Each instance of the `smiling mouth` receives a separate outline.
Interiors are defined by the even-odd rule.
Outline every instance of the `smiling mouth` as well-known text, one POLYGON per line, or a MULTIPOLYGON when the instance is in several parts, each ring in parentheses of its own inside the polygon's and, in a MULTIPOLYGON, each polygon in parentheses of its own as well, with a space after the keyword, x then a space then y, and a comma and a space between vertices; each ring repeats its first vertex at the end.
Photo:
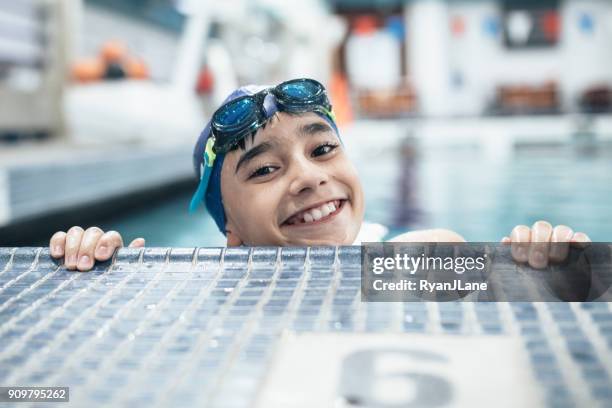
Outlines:
POLYGON ((346 199, 341 199, 337 200, 332 200, 316 207, 313 207, 295 214, 281 224, 281 226, 304 226, 320 224, 331 219, 343 209, 346 199))

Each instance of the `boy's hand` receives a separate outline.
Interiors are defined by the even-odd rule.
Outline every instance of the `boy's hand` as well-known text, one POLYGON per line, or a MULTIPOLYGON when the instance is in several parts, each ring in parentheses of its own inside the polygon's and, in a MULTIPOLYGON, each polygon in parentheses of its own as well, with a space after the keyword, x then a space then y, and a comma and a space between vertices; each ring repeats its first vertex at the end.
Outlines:
MULTIPOLYGON (((91 227, 86 230, 78 226, 74 226, 66 232, 62 231, 57 232, 50 238, 50 253, 53 258, 59 258, 64 257, 64 263, 67 269, 73 270, 86 271, 92 269, 95 261, 106 261, 111 257, 116 249, 123 246, 123 241, 121 235, 115 231, 104 232, 99 227, 91 227)), ((144 238, 136 238, 130 243, 129 247, 143 247, 145 243, 144 238)))
POLYGON ((509 237, 504 237, 500 242, 512 244, 511 252, 513 257, 516 262, 527 263, 532 267, 538 269, 545 268, 549 262, 562 262, 568 255, 570 245, 582 246, 592 241, 587 235, 581 232, 575 232, 570 228, 564 225, 559 225, 553 228, 551 224, 545 221, 538 221, 530 228, 524 225, 519 225, 514 228, 509 237))

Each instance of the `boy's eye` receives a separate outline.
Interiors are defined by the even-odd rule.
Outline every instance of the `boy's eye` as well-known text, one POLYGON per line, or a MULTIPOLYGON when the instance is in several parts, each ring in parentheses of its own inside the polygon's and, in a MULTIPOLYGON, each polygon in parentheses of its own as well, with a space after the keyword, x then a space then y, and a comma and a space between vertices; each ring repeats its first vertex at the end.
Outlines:
POLYGON ((329 143, 325 143, 325 144, 319 146, 313 150, 312 155, 314 157, 322 156, 331 152, 339 146, 336 144, 329 143))
POLYGON ((276 168, 272 166, 264 166, 259 168, 250 174, 249 179, 257 177, 262 177, 271 174, 276 168))

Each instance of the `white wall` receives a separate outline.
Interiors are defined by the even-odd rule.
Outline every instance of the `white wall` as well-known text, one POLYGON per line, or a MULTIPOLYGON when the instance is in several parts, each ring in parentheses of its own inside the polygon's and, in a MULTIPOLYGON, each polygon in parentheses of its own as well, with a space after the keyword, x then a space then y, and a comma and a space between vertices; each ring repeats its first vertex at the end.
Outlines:
MULTIPOLYGON (((464 1, 422 0, 413 3, 407 7, 409 61, 412 79, 420 93, 420 98, 429 102, 421 105, 423 113, 435 115, 451 103, 451 114, 462 115, 472 115, 481 113, 493 98, 496 86, 503 84, 527 84, 538 85, 547 80, 556 80, 562 93, 564 108, 573 109, 579 94, 588 86, 599 83, 612 84, 612 0, 564 0, 561 4, 562 35, 556 47, 524 50, 511 50, 504 47, 501 26, 497 38, 487 35, 483 26, 486 18, 496 17, 501 25, 501 8, 496 0, 464 1), (409 35, 415 29, 433 25, 448 36, 448 43, 435 38, 432 42, 420 34, 409 35), (449 99, 435 98, 422 84, 431 83, 435 77, 439 82, 439 86, 445 87, 449 99), (464 19, 466 29, 463 35, 453 36, 449 28, 452 16, 459 16, 464 19), (588 13, 594 20, 594 32, 589 34, 580 30, 579 20, 582 13, 588 13), (425 5, 445 10, 448 17, 444 26, 439 18, 434 20, 429 13, 422 11, 425 5), (447 61, 439 57, 433 65, 430 55, 446 51, 450 54, 447 61), (463 79, 463 87, 453 86, 452 75, 460 75, 463 79), (441 75, 442 71, 449 75, 445 80, 441 75)), ((442 94, 438 88, 438 95, 442 94)))
POLYGON ((608 0, 570 0, 564 10, 564 22, 567 22, 563 40, 563 47, 560 58, 563 85, 569 104, 571 96, 575 97, 588 86, 599 83, 606 83, 612 86, 612 3, 608 0), (579 31, 578 19, 582 12, 587 12, 595 18, 595 30, 591 35, 579 31))
POLYGON ((407 54, 409 71, 419 98, 419 107, 422 112, 429 115, 442 116, 452 113, 452 106, 450 98, 450 47, 448 27, 448 6, 444 0, 422 0, 410 4, 405 15, 408 50, 407 54))

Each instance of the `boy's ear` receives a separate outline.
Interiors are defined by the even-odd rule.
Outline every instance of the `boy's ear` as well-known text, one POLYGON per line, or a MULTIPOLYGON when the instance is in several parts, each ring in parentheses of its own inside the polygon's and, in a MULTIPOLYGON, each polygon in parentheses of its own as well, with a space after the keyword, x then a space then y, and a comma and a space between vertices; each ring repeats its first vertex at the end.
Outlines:
POLYGON ((231 230, 227 229, 226 232, 227 243, 227 247, 240 246, 244 243, 243 242, 241 238, 236 234, 234 234, 231 230))

